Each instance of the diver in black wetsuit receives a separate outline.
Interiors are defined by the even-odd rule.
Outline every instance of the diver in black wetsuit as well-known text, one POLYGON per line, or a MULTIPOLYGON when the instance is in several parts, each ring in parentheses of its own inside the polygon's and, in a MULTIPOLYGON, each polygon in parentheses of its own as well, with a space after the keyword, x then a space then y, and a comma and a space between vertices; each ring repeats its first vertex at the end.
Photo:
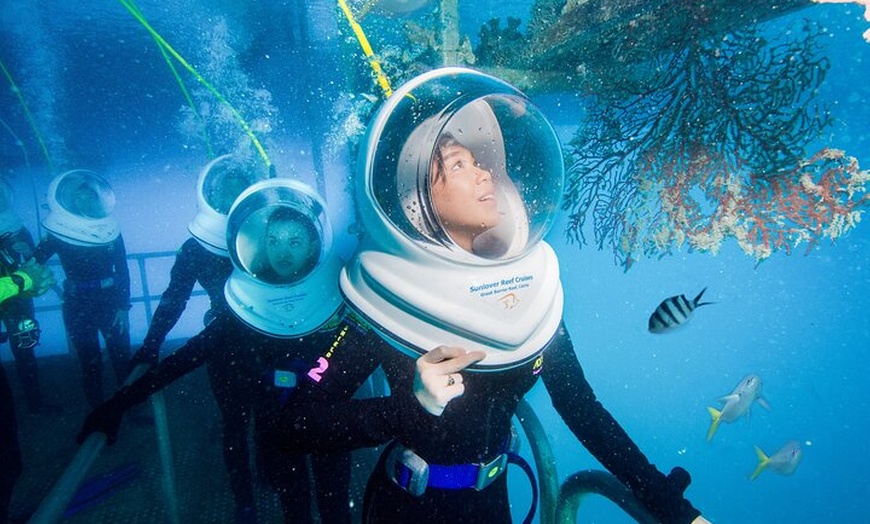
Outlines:
POLYGON ((103 368, 99 334, 103 336, 118 386, 126 376, 130 359, 130 336, 129 332, 130 284, 125 245, 116 220, 112 214, 116 197, 107 181, 95 173, 83 170, 72 170, 57 176, 49 186, 49 213, 42 223, 49 233, 35 249, 34 258, 42 264, 57 253, 65 274, 62 314, 68 337, 81 365, 83 386, 88 403, 94 408, 103 401, 102 373, 103 368))
POLYGON ((683 495, 691 477, 679 467, 666 476, 653 466, 595 396, 583 372, 562 321, 562 292, 555 253, 541 240, 558 207, 563 172, 560 149, 551 126, 523 94, 493 78, 467 69, 448 68, 427 73, 403 86, 385 104, 370 127, 362 174, 358 174, 360 212, 366 227, 367 238, 341 275, 341 289, 350 306, 385 338, 379 342, 369 337, 323 356, 320 388, 352 389, 380 364, 390 381, 390 397, 323 404, 300 402, 287 406, 274 441, 290 449, 318 452, 390 443, 370 479, 363 509, 365 523, 510 523, 505 470, 512 415, 523 397, 541 377, 556 409, 581 443, 631 490, 652 515, 665 524, 707 523, 683 495))
MULTIPOLYGON (((142 345, 132 359, 131 368, 142 362, 154 367, 158 362, 160 348, 169 332, 179 320, 198 281, 210 299, 210 309, 207 316, 214 319, 227 309, 224 286, 233 269, 226 243, 226 220, 233 203, 242 191, 264 176, 257 175, 258 171, 250 166, 236 163, 229 154, 212 159, 203 169, 198 178, 197 187, 198 212, 188 227, 192 237, 184 242, 171 269, 169 285, 162 295, 142 345)), ((253 506, 252 476, 249 465, 248 432, 252 404, 242 402, 243 397, 225 394, 223 385, 212 381, 212 389, 222 414, 224 457, 233 495, 240 512, 250 511, 253 506)), ((217 365, 215 359, 208 359, 203 346, 199 352, 190 348, 185 352, 186 358, 207 362, 210 367, 217 365)))
MULTIPOLYGON (((283 178, 257 183, 242 194, 229 217, 229 247, 235 270, 224 288, 229 309, 221 311, 205 329, 131 385, 124 388, 86 418, 79 440, 98 430, 107 434, 110 442, 115 440, 124 411, 206 362, 211 384, 226 421, 241 416, 246 430, 253 410, 258 461, 280 498, 286 523, 311 522, 311 488, 305 454, 279 452, 272 440, 260 438, 269 434, 283 406, 296 400, 297 385, 313 380, 306 374, 319 355, 334 347, 338 349, 354 338, 355 325, 342 321, 343 309, 336 285, 340 262, 330 255, 331 234, 322 201, 307 187, 283 178), (282 285, 259 280, 251 269, 261 267, 262 260, 268 260, 272 271, 281 277, 282 285), (259 246, 249 252, 237 250, 241 246, 259 246)), ((316 495, 322 523, 350 523, 351 513, 349 500, 350 462, 348 453, 310 457, 317 488, 316 495)), ((236 522, 247 523, 256 522, 251 474, 248 468, 247 432, 225 431, 223 447, 237 506, 236 522)))
MULTIPOLYGON (((5 334, 15 361, 16 374, 23 390, 25 402, 30 413, 58 414, 63 412, 59 405, 45 403, 39 383, 38 365, 35 350, 39 343, 40 328, 34 314, 34 304, 32 298, 24 296, 6 300, 0 308, 0 317, 5 328, 5 334)), ((12 198, 12 188, 5 180, 0 180, 0 262, 8 270, 13 270, 33 256, 34 244, 32 236, 14 209, 12 198)))
MULTIPOLYGON (((9 523, 9 510, 15 482, 21 474, 23 467, 18 438, 17 423, 13 394, 4 369, 0 361, 0 422, 0 483, 0 524, 9 523)), ((6 274, 0 276, 0 302, 4 305, 10 300, 17 298, 28 298, 45 293, 54 283, 54 277, 50 270, 30 260, 18 268, 8 267, 1 268, 6 274)), ((4 265, 0 260, 0 268, 4 265)))
POLYGON ((231 155, 223 155, 212 160, 204 167, 198 178, 197 187, 197 199, 198 213, 188 227, 192 237, 184 242, 178 252, 170 274, 170 281, 153 316, 142 345, 133 358, 133 367, 140 362, 155 366, 159 359, 159 350, 169 332, 179 320, 197 281, 207 293, 210 303, 209 317, 213 317, 226 306, 224 295, 224 284, 233 270, 226 244, 226 216, 235 200, 242 191, 265 176, 257 176, 256 171, 248 166, 236 164, 231 155))
POLYGON ((159 359, 160 348, 169 332, 179 320, 193 291, 194 285, 198 282, 208 295, 210 300, 210 316, 216 315, 218 311, 226 308, 223 296, 223 287, 232 270, 232 265, 228 256, 217 255, 205 249, 196 238, 189 238, 182 245, 178 252, 170 274, 170 281, 152 318, 151 324, 141 347, 134 355, 131 366, 141 363, 156 365, 159 359))

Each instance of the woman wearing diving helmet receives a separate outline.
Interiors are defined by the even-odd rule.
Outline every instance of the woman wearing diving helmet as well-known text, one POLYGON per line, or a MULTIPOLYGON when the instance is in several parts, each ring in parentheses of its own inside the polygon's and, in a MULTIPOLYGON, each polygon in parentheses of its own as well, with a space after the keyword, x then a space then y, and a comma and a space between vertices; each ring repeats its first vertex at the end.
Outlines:
POLYGON ((352 384, 381 364, 390 382, 390 397, 350 401, 323 407, 302 403, 287 408, 283 420, 287 448, 333 450, 389 443, 369 481, 364 508, 365 522, 511 522, 505 471, 512 418, 520 400, 541 377, 555 407, 580 442, 662 522, 683 524, 707 522, 682 494, 691 479, 681 467, 666 475, 653 466, 598 400, 586 379, 562 320, 563 296, 556 253, 542 240, 558 210, 563 181, 562 155, 554 131, 545 117, 514 87, 469 69, 445 68, 424 74, 404 85, 386 102, 370 125, 358 175, 358 205, 367 235, 341 275, 341 289, 349 305, 381 339, 375 342, 368 338, 342 352, 332 352, 320 386, 335 380, 352 384))
POLYGON ((48 192, 49 213, 42 222, 48 234, 35 249, 34 258, 41 264, 57 254, 64 272, 62 314, 69 341, 77 356, 82 370, 82 384, 88 404, 94 408, 103 401, 102 357, 100 339, 102 335, 112 366, 117 384, 121 384, 127 375, 130 359, 129 311, 131 307, 130 298, 130 280, 124 241, 114 211, 116 197, 112 188, 106 179, 92 171, 77 169, 56 176, 49 185, 48 192))
POLYGON ((342 347, 354 327, 345 322, 343 305, 336 285, 341 264, 332 249, 332 230, 323 201, 311 188, 296 181, 276 178, 255 183, 240 194, 226 219, 225 245, 234 268, 223 290, 226 306, 217 310, 215 319, 199 333, 129 386, 124 387, 85 418, 78 441, 97 431, 105 433, 110 444, 116 439, 124 413, 184 375, 206 363, 212 389, 223 418, 223 455, 236 505, 235 523, 257 523, 253 474, 251 470, 248 437, 253 418, 257 463, 279 497, 286 523, 312 522, 312 499, 315 495, 322 522, 351 523, 350 482, 350 456, 346 453, 310 457, 292 450, 288 453, 271 446, 271 428, 283 405, 294 403, 312 365, 325 349, 342 347))

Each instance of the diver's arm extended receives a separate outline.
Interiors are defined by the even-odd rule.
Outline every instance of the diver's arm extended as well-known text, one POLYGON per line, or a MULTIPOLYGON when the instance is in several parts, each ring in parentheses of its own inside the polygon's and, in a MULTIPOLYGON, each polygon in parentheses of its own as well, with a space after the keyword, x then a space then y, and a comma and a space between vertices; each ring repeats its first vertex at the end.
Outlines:
POLYGON ((545 362, 542 376, 556 409, 572 431, 593 456, 631 490, 643 505, 660 521, 666 524, 691 524, 700 514, 682 494, 692 479, 683 468, 674 468, 667 477, 651 463, 608 411, 599 402, 586 378, 574 352, 570 338, 563 325, 552 344, 545 353, 545 362))
POLYGON ((133 357, 135 362, 144 362, 154 366, 158 361, 159 350, 169 332, 177 323, 184 311, 196 283, 197 267, 197 259, 188 242, 196 240, 191 239, 184 243, 178 252, 170 273, 170 280, 166 289, 162 294, 159 304, 153 316, 142 345, 133 357))
POLYGON ((144 401, 152 394, 161 390, 176 380, 204 364, 208 353, 215 340, 221 339, 209 330, 216 331, 219 327, 216 321, 200 333, 190 339, 187 343, 131 384, 122 388, 108 400, 96 408, 86 417, 78 437, 80 444, 89 434, 99 431, 107 435, 108 443, 113 443, 116 439, 124 413, 134 406, 144 401))
POLYGON ((59 240, 52 235, 48 235, 39 242, 38 246, 34 249, 33 258, 40 264, 45 264, 46 261, 56 254, 58 250, 59 240))

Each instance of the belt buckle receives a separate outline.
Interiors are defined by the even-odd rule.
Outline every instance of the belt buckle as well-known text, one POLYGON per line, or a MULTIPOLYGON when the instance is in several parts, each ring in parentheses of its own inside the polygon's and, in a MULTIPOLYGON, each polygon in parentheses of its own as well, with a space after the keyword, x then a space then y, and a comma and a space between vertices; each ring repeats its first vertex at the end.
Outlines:
POLYGON ((423 495, 428 485, 429 475, 429 464, 413 451, 403 446, 399 445, 389 454, 386 463, 387 471, 389 476, 394 483, 415 497, 419 497, 423 495), (399 480, 399 467, 403 467, 409 471, 409 476, 407 485, 399 480))
POLYGON ((474 486, 474 490, 481 491, 487 487, 498 478, 507 466, 508 456, 506 453, 502 453, 490 462, 485 464, 480 464, 479 467, 476 481, 474 486))

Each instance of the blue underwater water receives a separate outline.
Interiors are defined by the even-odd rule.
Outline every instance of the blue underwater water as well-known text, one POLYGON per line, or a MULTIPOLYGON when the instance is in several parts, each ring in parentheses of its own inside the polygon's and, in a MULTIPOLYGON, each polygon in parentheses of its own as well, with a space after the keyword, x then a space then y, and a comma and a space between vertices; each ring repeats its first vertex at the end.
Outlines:
MULTIPOLYGON (((866 452, 870 326, 870 227, 864 222, 834 244, 824 240, 805 254, 802 245, 790 257, 779 252, 759 265, 729 240, 718 255, 684 251, 659 259, 642 259, 627 271, 615 264, 611 252, 565 242, 566 217, 560 217, 547 238, 558 254, 565 295, 565 320, 587 376, 600 398, 660 470, 682 465, 693 474, 687 497, 714 523, 784 523, 865 522, 870 489, 870 456, 866 452), (754 405, 749 417, 721 425, 711 443, 705 439, 710 420, 707 410, 749 373, 761 375, 770 411, 754 405), (706 287, 705 299, 715 304, 698 309, 687 324, 671 333, 656 336, 647 331, 647 318, 662 299, 679 293, 691 298, 706 287), (790 477, 765 471, 754 481, 747 479, 756 466, 755 445, 771 455, 789 440, 797 440, 803 447, 803 461, 790 477)), ((152 38, 121 5, 111 2, 60 3, 25 0, 0 6, 0 58, 28 98, 48 151, 59 163, 101 171, 111 180, 119 201, 117 211, 129 253, 175 250, 188 236, 186 226, 197 210, 193 195, 198 170, 209 156, 201 142, 179 130, 185 103, 152 38)), ((364 63, 331 2, 309 2, 305 21, 295 17, 303 1, 235 2, 175 1, 142 3, 138 6, 181 56, 197 57, 197 65, 227 74, 244 74, 251 92, 240 97, 250 102, 256 89, 269 91, 274 111, 263 117, 267 150, 279 173, 317 185, 317 168, 338 236, 338 250, 353 250, 353 208, 349 185, 354 160, 345 146, 318 158, 314 152, 340 125, 328 117, 340 99, 347 71, 364 63), (226 34, 208 40, 205 29, 225 24, 226 34)), ((870 27, 854 4, 809 5, 806 9, 766 24, 771 35, 790 29, 799 18, 817 19, 829 30, 823 41, 831 67, 819 94, 838 121, 819 145, 846 150, 866 169, 870 166, 870 45, 860 35, 870 27)), ((19 214, 35 234, 51 175, 13 90, 0 77, 0 116, 7 126, 0 130, 0 168, 17 188, 19 214)), ((527 397, 547 429, 561 479, 580 469, 599 467, 553 411, 542 383, 527 397)), ((526 16, 531 1, 460 2, 462 29, 474 39, 479 25, 494 16, 526 16)), ((582 115, 579 99, 567 93, 531 95, 567 141, 582 115)), ((582 503, 577 522, 619 523, 632 521, 610 502, 590 496, 582 503)), ((57 312, 44 315, 42 354, 65 352, 64 339, 49 327, 61 321, 57 312)), ((204 304, 195 300, 170 337, 183 338, 198 332, 204 304)), ((529 505, 527 479, 511 469, 514 514, 520 519, 529 505)), ((368 34, 374 48, 389 38, 391 18, 372 19, 368 34)), ((151 291, 159 293, 167 283, 169 263, 150 269, 151 291)), ((140 305, 131 312, 133 344, 141 340, 147 328, 140 305)), ((360 93, 377 93, 375 86, 360 86, 360 93)), ((134 293, 142 284, 133 271, 134 293)), ((4 344, 2 359, 12 359, 4 344)), ((53 303, 49 296, 36 304, 53 303)))

